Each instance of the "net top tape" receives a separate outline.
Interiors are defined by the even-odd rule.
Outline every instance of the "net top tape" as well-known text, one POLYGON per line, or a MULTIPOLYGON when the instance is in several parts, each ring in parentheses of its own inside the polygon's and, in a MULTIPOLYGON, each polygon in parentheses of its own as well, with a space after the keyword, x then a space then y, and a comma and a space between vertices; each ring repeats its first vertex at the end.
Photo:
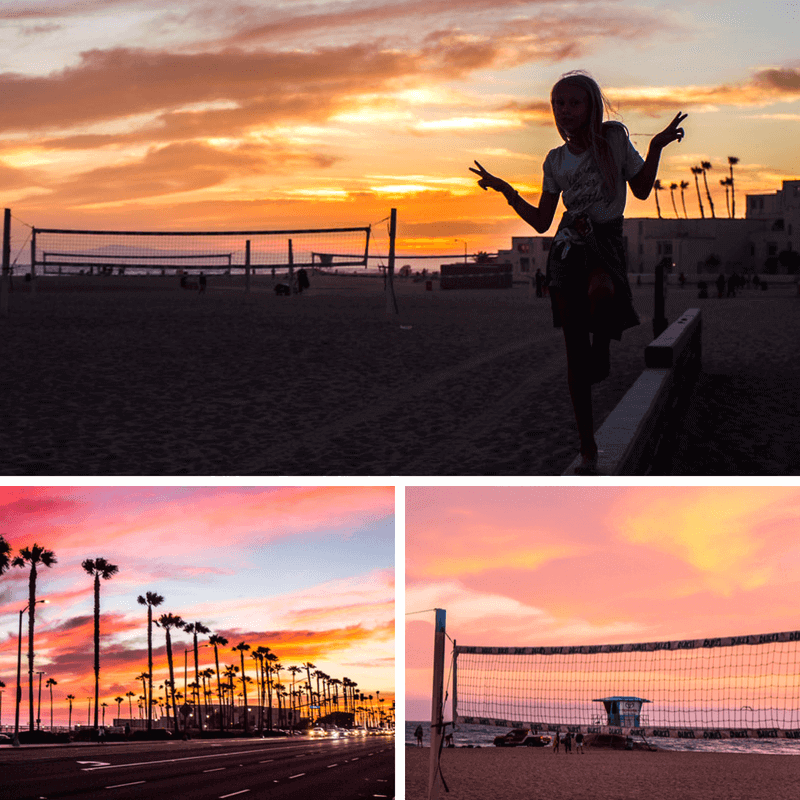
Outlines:
POLYGON ((489 647, 456 645, 455 654, 508 655, 563 655, 580 654, 585 655, 601 653, 669 651, 709 648, 764 645, 773 643, 796 642, 800 641, 800 631, 785 632, 739 636, 638 643, 573 646, 541 647, 489 647))

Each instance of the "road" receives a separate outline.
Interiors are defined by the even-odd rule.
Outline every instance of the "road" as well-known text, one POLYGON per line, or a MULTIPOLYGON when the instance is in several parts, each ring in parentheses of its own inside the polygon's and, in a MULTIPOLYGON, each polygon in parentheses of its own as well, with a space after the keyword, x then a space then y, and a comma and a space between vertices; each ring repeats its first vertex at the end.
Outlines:
POLYGON ((0 753, 0 796, 4 800, 54 800, 61 798, 104 800, 149 800, 156 798, 203 800, 245 800, 268 797, 283 800, 305 800, 310 797, 323 797, 327 800, 366 800, 395 797, 395 760, 394 737, 385 736, 336 739, 242 739, 234 741, 205 741, 142 743, 111 743, 100 746, 65 746, 57 748, 24 748, 19 750, 3 747, 0 753))

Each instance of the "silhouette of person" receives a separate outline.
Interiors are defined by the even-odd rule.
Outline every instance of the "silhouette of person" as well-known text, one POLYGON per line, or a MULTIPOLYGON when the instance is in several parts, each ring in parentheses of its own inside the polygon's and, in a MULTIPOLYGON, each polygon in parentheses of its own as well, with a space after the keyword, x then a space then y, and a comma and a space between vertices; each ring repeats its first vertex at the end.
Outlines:
POLYGON ((571 752, 572 736, 571 732, 568 731, 564 737, 565 753, 571 752))
POLYGON ((726 280, 724 274, 721 273, 718 277, 716 283, 717 288, 718 292, 718 298, 723 298, 725 292, 726 280))
POLYGON ((417 747, 422 747, 423 735, 423 729, 420 723, 415 730, 415 735, 417 742, 417 747))
POLYGON ((555 753, 559 751, 560 743, 560 733, 556 731, 553 735, 553 752, 555 753))
POLYGON ((584 742, 584 734, 580 732, 575 735, 576 754, 580 753, 583 754, 584 752, 583 748, 584 742))
POLYGON ((588 74, 579 71, 565 74, 553 87, 550 98, 556 127, 565 144, 550 151, 544 163, 543 190, 538 207, 523 199, 510 184, 488 172, 478 161, 470 171, 479 176, 478 186, 501 193, 515 212, 540 233, 545 233, 552 223, 560 196, 566 208, 548 255, 546 284, 550 289, 554 326, 563 328, 567 355, 568 383, 580 439, 580 458, 577 474, 596 473, 598 452, 594 433, 591 386, 608 376, 610 368, 610 339, 620 340, 622 331, 639 324, 628 280, 622 224, 627 184, 638 199, 646 199, 653 187, 662 150, 673 141, 681 141, 685 132, 679 125, 687 116, 679 112, 664 130, 652 137, 646 160, 632 146, 627 128, 619 122, 602 120, 608 104, 599 86, 588 74))

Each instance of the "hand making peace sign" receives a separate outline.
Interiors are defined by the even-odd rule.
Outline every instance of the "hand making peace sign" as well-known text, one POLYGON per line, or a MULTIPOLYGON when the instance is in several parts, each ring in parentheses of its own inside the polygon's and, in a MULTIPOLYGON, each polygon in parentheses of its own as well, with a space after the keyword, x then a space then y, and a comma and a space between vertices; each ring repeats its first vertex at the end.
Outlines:
POLYGON ((661 149, 673 141, 681 141, 685 134, 684 128, 679 127, 681 123, 689 115, 679 112, 665 129, 653 137, 651 144, 661 149))

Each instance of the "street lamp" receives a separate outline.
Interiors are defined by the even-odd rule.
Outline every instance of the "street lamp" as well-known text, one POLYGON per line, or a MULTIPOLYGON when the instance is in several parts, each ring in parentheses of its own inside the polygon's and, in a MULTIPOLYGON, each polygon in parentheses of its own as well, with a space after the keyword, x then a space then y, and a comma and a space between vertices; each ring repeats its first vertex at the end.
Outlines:
MULTIPOLYGON (((15 730, 11 746, 20 747, 19 734, 19 716, 22 692, 21 687, 21 651, 22 619, 23 615, 29 608, 30 602, 19 612, 18 654, 17 665, 17 686, 16 699, 15 730)), ((47 599, 35 600, 34 604, 45 604, 50 602, 47 599)))
POLYGON ((41 671, 36 671, 39 676, 38 701, 37 712, 37 721, 36 719, 37 727, 37 731, 40 730, 40 718, 41 700, 41 696, 42 676, 47 673, 41 671))
POLYGON ((466 240, 459 239, 455 239, 456 242, 460 242, 459 241, 464 243, 464 259, 465 265, 467 262, 467 244, 466 240))

